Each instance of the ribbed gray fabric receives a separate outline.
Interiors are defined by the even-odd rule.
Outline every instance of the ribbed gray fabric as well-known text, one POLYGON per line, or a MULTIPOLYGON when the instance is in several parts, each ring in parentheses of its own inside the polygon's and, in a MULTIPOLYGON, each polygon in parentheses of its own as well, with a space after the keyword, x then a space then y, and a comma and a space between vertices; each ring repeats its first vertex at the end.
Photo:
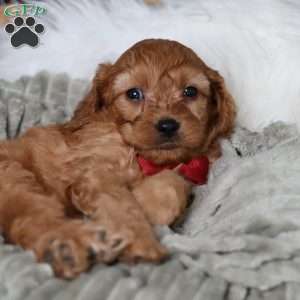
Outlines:
MULTIPOLYGON (((72 281, 65 281, 55 278, 49 265, 35 263, 34 255, 15 246, 5 244, 0 240, 0 300, 98 300, 102 299, 115 300, 148 300, 152 299, 167 300, 254 300, 261 299, 284 300, 300 300, 300 143, 297 131, 293 126, 277 123, 271 125, 261 133, 253 133, 238 126, 231 141, 224 141, 223 146, 224 155, 211 170, 209 184, 195 189, 195 199, 183 225, 178 230, 180 234, 163 227, 157 229, 162 241, 173 254, 170 260, 161 265, 143 264, 132 266, 118 264, 113 266, 97 265, 89 272, 72 281)), ((0 138, 13 138, 31 126, 64 121, 69 117, 75 105, 86 92, 89 84, 83 80, 72 80, 65 74, 53 75, 43 72, 31 78, 23 77, 15 82, 0 81, 0 138)))

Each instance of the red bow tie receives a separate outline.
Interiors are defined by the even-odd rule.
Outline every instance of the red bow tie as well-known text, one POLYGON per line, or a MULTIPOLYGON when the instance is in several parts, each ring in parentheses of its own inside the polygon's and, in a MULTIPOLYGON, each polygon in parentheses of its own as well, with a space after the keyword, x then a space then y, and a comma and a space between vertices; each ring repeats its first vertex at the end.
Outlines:
POLYGON ((178 172, 186 178, 195 184, 201 185, 206 183, 208 174, 209 166, 209 162, 207 156, 202 156, 198 158, 195 158, 186 163, 176 163, 172 164, 158 165, 140 156, 137 156, 137 160, 140 167, 144 175, 149 176, 156 174, 165 169, 173 169, 179 166, 178 172))

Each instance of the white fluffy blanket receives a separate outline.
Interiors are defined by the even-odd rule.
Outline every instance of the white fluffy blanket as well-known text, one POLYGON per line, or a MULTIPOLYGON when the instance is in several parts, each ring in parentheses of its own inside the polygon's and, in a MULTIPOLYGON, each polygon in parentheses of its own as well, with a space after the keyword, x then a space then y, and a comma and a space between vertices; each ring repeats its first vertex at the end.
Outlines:
POLYGON ((8 34, 0 29, 0 78, 15 79, 25 74, 33 75, 38 71, 45 69, 52 72, 66 72, 76 78, 90 78, 99 62, 113 60, 132 44, 144 38, 155 37, 175 39, 191 47, 211 66, 221 71, 225 78, 231 92, 239 105, 238 119, 241 125, 256 130, 278 120, 291 122, 300 124, 300 54, 300 0, 292 0, 161 0, 160 6, 146 6, 143 0, 107 0, 103 1, 87 0, 58 0, 54 1, 38 1, 39 5, 47 6, 48 14, 37 19, 45 25, 45 33, 40 36, 41 44, 36 48, 25 46, 16 49, 11 47, 8 34))
MULTIPOLYGON (((300 136, 296 128, 282 123, 273 123, 261 133, 254 132, 238 127, 231 141, 224 141, 223 146, 224 156, 216 162, 210 173, 208 184, 195 189, 195 199, 186 217, 185 223, 177 229, 177 233, 167 228, 158 228, 161 239, 173 255, 171 259, 162 265, 142 264, 132 267, 120 264, 112 266, 97 265, 88 273, 71 282, 54 279, 50 267, 45 264, 35 264, 33 255, 14 246, 0 244, 0 300, 94 300, 98 299, 121 300, 143 300, 147 299, 188 300, 204 299, 211 300, 247 300, 252 299, 299 300, 300 287, 300 136)), ((5 137, 14 137, 27 128, 35 124, 63 121, 68 117, 75 104, 86 91, 87 81, 72 80, 66 75, 52 75, 42 73, 32 78, 26 76, 12 83, 0 79, 0 136, 5 137)))

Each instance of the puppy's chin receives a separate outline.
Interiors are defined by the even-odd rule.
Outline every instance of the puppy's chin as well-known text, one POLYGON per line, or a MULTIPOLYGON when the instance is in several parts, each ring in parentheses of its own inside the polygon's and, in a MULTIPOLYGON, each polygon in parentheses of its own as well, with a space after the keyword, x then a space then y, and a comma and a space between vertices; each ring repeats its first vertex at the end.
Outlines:
POLYGON ((191 158, 190 157, 189 152, 179 147, 173 147, 169 146, 167 147, 158 147, 157 149, 145 150, 137 149, 137 153, 147 159, 157 164, 166 164, 170 163, 183 162, 191 158))

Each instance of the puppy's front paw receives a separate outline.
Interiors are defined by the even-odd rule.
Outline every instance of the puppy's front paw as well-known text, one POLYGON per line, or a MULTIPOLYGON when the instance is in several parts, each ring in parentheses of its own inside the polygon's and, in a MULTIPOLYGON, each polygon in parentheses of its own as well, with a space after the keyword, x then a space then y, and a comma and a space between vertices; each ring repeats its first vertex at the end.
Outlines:
POLYGON ((157 225, 171 225, 176 219, 182 215, 187 205, 187 200, 192 186, 188 183, 180 176, 171 170, 165 170, 157 174, 146 178, 138 185, 134 188, 133 192, 137 200, 140 204, 151 223, 157 225))
POLYGON ((53 268, 56 275, 68 279, 73 278, 90 267, 93 262, 103 262, 108 263, 114 261, 117 257, 124 249, 128 245, 128 241, 125 236, 111 235, 105 230, 92 222, 76 221, 71 222, 67 222, 55 231, 48 232, 48 233, 38 240, 34 247, 36 253, 39 261, 50 263, 53 268))

